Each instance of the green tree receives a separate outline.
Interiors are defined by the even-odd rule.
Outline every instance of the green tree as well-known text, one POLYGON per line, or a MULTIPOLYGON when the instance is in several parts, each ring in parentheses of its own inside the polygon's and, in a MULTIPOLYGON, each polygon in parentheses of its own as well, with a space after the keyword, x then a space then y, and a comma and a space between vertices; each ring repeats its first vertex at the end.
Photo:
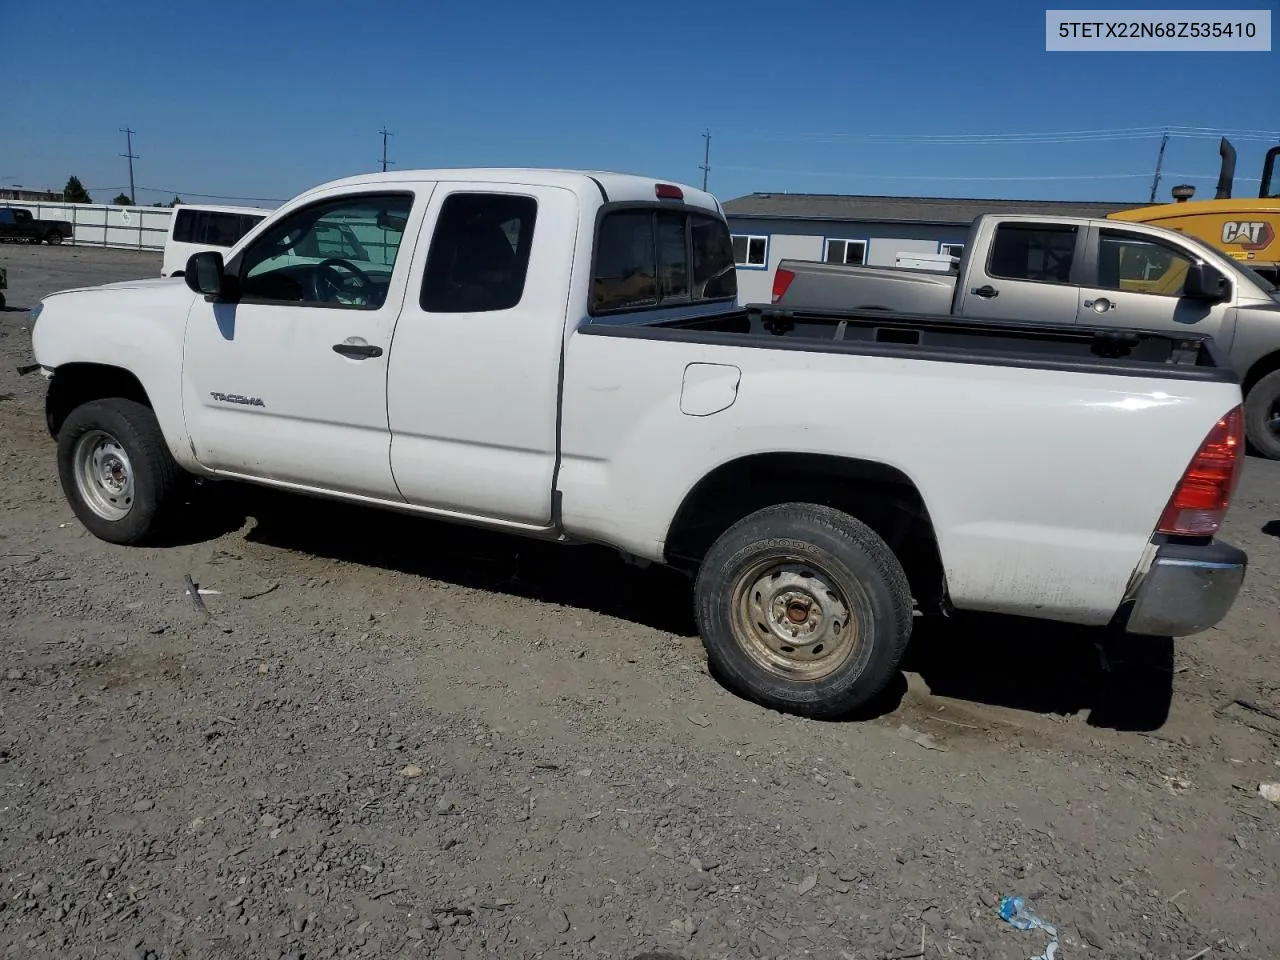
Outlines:
POLYGON ((167 205, 172 208, 182 204, 181 198, 175 195, 172 200, 172 201, 167 205))
POLYGON ((112 203, 115 205, 121 205, 123 206, 132 205, 133 201, 129 196, 121 192, 113 199, 112 203))
POLYGON ((92 203, 92 199, 89 193, 83 186, 79 178, 73 175, 69 177, 63 192, 64 201, 70 203, 92 203))

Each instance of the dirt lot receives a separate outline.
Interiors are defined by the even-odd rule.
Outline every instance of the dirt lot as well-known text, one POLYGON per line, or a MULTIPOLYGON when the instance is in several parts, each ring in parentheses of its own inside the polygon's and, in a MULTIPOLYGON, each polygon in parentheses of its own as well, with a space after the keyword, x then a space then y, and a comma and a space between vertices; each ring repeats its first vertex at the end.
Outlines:
MULTIPOLYGON (((1169 646, 1146 640, 1104 674, 1092 633, 1031 622, 965 617, 918 627, 905 677, 870 717, 829 725, 774 715, 726 694, 706 674, 683 581, 660 570, 636 571, 602 549, 559 548, 221 485, 192 503, 189 541, 163 549, 114 548, 86 535, 63 502, 42 417, 43 381, 14 373, 29 357, 28 316, 16 309, 0 316, 0 704, 0 947, 5 957, 250 958, 365 956, 634 958, 650 949, 693 960, 763 957, 882 960, 923 956, 1022 960, 1046 948, 1045 934, 1015 930, 996 916, 1000 896, 1021 893, 1062 936, 1057 959, 1275 957, 1280 949, 1280 809, 1257 794, 1260 781, 1280 781, 1280 724, 1238 706, 1216 712, 1235 697, 1280 707, 1280 464, 1251 460, 1226 532, 1253 560, 1244 595, 1222 628, 1169 646), (187 573, 205 590, 206 619, 183 590, 187 573)), ((15 309, 54 289, 158 273, 159 257, 71 248, 2 247, 15 309)))

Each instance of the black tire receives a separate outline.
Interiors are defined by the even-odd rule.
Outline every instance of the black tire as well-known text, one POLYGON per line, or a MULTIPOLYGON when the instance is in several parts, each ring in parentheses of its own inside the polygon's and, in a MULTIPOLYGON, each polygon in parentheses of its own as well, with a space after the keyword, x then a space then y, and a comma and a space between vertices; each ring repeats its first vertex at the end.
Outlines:
POLYGON ((181 471, 168 449, 153 411, 147 406, 128 399, 110 398, 90 402, 78 407, 67 417, 58 433, 58 470, 65 496, 80 522, 98 538, 116 544, 134 545, 152 540, 166 528, 180 484, 181 471), (111 505, 123 515, 107 516, 91 502, 92 493, 83 492, 77 477, 76 461, 95 436, 102 434, 124 451, 127 465, 125 472, 132 482, 124 489, 127 494, 111 505))
POLYGON ((60 233, 52 232, 46 236, 46 242, 50 245, 59 245, 62 243, 63 239, 60 233))
POLYGON ((818 718, 846 717, 864 707, 886 688, 897 672, 912 630, 912 603, 907 577, 892 550, 866 524, 827 506, 793 502, 761 509, 733 525, 714 543, 699 568, 695 588, 695 615, 713 673, 732 691, 778 711, 818 718), (806 620, 794 629, 814 631, 811 610, 818 608, 817 644, 802 638, 795 648, 808 647, 797 654, 769 650, 797 621, 789 619, 797 602, 806 620), (808 673, 819 660, 802 660, 823 654, 825 674, 808 673), (766 605, 777 628, 760 621, 766 605), (834 626, 847 616, 847 630, 834 626))
POLYGON ((1245 414, 1246 434, 1249 442, 1256 452, 1269 459, 1280 460, 1280 434, 1271 425, 1272 418, 1280 415, 1280 410, 1275 409, 1280 398, 1280 371, 1275 371, 1260 379, 1250 390, 1245 402, 1245 414))

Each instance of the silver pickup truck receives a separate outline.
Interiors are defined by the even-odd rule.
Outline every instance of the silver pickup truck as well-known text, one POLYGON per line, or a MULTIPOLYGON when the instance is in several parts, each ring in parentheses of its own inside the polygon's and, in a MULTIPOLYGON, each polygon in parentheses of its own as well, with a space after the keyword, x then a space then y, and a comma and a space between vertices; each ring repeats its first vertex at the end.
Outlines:
POLYGON ((773 302, 778 307, 861 310, 1054 324, 1106 325, 1136 329, 1207 334, 1212 336, 1241 376, 1246 398, 1247 438, 1259 454, 1280 460, 1280 288, 1196 238, 1160 227, 1081 218, 985 215, 974 220, 955 274, 891 267, 856 266, 789 260, 780 262, 773 283, 773 302))

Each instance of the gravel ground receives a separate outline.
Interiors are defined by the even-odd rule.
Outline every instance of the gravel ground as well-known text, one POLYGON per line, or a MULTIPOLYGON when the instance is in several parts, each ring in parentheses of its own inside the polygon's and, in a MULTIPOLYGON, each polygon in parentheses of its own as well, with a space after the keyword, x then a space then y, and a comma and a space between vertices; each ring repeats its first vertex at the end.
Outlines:
POLYGON ((1280 781, 1280 723, 1229 702, 1236 698, 1280 708, 1280 464, 1251 460, 1225 534, 1252 555, 1245 593, 1220 629, 1170 646, 1143 640, 1103 669, 1094 633, 1034 622, 968 617, 919 625, 903 679, 866 718, 825 724, 770 713, 726 694, 707 675, 684 581, 661 570, 634 570, 604 550, 546 545, 223 485, 192 502, 188 541, 161 549, 114 548, 87 535, 63 502, 42 417, 43 381, 14 373, 30 356, 26 308, 52 289, 158 274, 159 256, 78 248, 3 246, 11 309, 0 317, 0 433, 6 482, 0 489, 0 945, 4 957, 279 958, 365 956, 634 958, 655 950, 688 960, 754 957, 1027 959, 1049 941, 1000 922, 998 898, 1019 893, 1060 933, 1058 959, 1275 957, 1280 949, 1280 808, 1258 795, 1259 782, 1280 781), (203 591, 204 616, 183 588, 188 573, 203 591))

